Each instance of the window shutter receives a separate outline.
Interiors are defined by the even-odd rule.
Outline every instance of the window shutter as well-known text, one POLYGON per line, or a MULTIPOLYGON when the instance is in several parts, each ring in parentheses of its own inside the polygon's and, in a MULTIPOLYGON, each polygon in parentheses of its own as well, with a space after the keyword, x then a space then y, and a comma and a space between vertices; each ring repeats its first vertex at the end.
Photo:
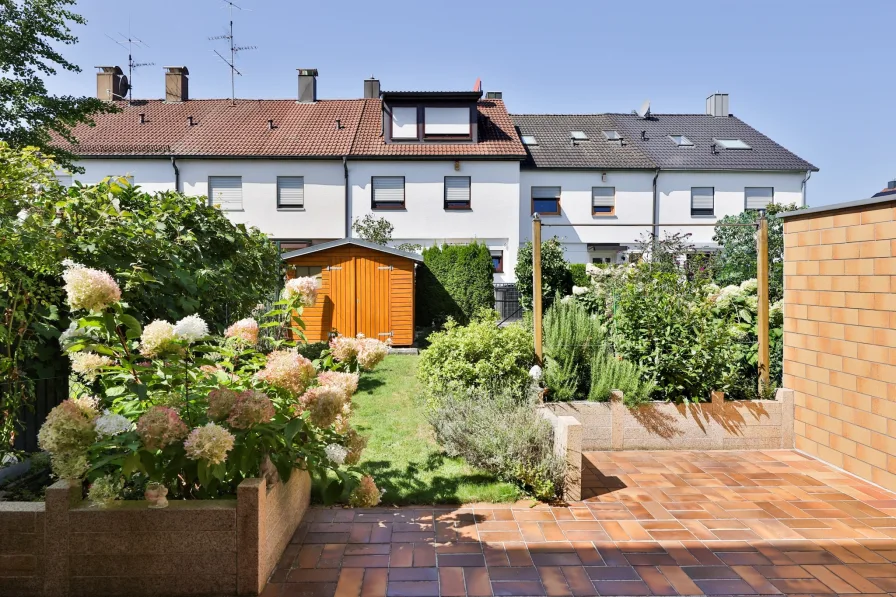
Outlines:
POLYGON ((710 187, 694 187, 692 190, 692 210, 701 210, 712 211, 714 208, 714 188, 710 187))
POLYGON ((615 187, 593 187, 592 192, 592 203, 593 207, 614 207, 615 203, 615 187))
POLYGON ((220 205, 221 211, 236 210, 241 210, 243 206, 242 203, 242 182, 240 176, 217 176, 213 177, 209 177, 209 200, 211 205, 220 205))
POLYGON ((304 177, 278 177, 277 181, 278 187, 278 207, 304 208, 304 177))
POLYGON ((445 178, 445 195, 447 203, 469 203, 471 199, 471 179, 468 177, 449 176, 445 178))
POLYGON ((380 177, 373 177, 372 183, 373 189, 373 202, 376 204, 402 204, 404 201, 404 177, 382 176, 380 177))
POLYGON ((749 210, 756 210, 765 209, 769 204, 773 203, 774 189, 771 187, 747 187, 745 190, 745 207, 749 210))
POLYGON ((561 187, 532 187, 532 199, 560 199, 561 187))

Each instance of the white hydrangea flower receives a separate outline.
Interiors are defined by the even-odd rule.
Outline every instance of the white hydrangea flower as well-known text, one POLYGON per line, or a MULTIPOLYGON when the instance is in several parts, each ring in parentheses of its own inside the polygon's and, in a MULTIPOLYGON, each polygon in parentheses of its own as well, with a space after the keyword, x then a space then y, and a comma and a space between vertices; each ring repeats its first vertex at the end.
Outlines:
POLYGON ((742 282, 739 287, 741 291, 748 294, 757 293, 758 283, 756 279, 749 279, 742 282))
POLYGON ((174 327, 171 323, 163 320, 156 320, 144 327, 141 339, 140 348, 143 355, 152 358, 158 356, 170 347, 171 343, 175 340, 174 327))
POLYGON ((328 444, 324 450, 328 459, 332 462, 338 465, 342 465, 345 461, 349 451, 344 447, 338 444, 328 444))
POLYGON ((593 275, 599 273, 601 268, 599 268, 595 265, 591 263, 586 263, 585 268, 586 274, 593 275))
POLYGON ((716 298, 716 303, 720 308, 728 307, 734 299, 743 296, 743 292, 739 286, 733 285, 729 285, 720 290, 716 298))
POLYGON ((753 311, 758 310, 758 297, 754 295, 746 297, 745 301, 748 307, 753 311))
POLYGON ((779 314, 783 312, 783 304, 781 300, 771 304, 769 314, 770 318, 774 317, 779 314))
POLYGON ((176 323, 173 330, 176 337, 186 341, 191 344, 209 335, 209 328, 205 321, 197 315, 190 315, 182 319, 176 323))
POLYGON ((68 328, 61 333, 58 340, 61 347, 64 349, 72 342, 72 338, 77 335, 78 326, 77 322, 73 321, 68 328))
POLYGON ((541 380, 543 376, 543 372, 542 368, 538 365, 533 365, 529 372, 530 378, 537 382, 541 380))
POLYGON ((100 436, 107 437, 111 437, 129 431, 132 424, 127 418, 121 415, 111 413, 108 409, 105 409, 102 416, 98 417, 95 423, 95 430, 100 436))
POLYGON ((84 379, 89 382, 94 382, 101 368, 112 366, 114 363, 111 358, 93 353, 87 352, 76 352, 69 355, 72 371, 78 374, 84 379))
POLYGON ((716 284, 713 283, 709 283, 703 286, 703 291, 709 294, 715 294, 720 291, 720 287, 716 284))
POLYGON ((585 294, 589 291, 588 287, 577 286, 573 286, 572 288, 572 292, 574 296, 580 296, 585 294))

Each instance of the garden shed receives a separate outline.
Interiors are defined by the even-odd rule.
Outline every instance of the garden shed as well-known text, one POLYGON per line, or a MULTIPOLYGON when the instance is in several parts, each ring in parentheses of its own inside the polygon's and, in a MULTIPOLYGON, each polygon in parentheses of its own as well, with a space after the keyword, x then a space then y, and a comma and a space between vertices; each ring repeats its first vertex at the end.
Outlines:
POLYGON ((309 342, 326 341, 333 332, 348 336, 360 334, 384 341, 391 339, 393 346, 410 346, 414 340, 414 324, 415 268, 417 263, 423 261, 422 256, 362 240, 348 238, 320 244, 284 253, 281 258, 287 263, 287 278, 309 276, 319 279, 318 298, 314 307, 304 309, 305 334, 309 342))

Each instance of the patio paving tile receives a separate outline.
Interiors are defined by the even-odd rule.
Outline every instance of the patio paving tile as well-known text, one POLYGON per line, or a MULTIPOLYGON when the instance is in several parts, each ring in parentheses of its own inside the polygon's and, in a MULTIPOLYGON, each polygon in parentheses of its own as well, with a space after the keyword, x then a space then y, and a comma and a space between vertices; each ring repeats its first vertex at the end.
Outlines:
POLYGON ((679 596, 702 595, 735 596, 759 595, 816 596, 844 595, 893 597, 896 592, 896 496, 799 453, 779 451, 668 452, 609 452, 584 454, 584 501, 564 506, 547 506, 533 503, 472 505, 461 507, 347 509, 311 508, 284 551, 265 591, 264 597, 518 597, 679 596))

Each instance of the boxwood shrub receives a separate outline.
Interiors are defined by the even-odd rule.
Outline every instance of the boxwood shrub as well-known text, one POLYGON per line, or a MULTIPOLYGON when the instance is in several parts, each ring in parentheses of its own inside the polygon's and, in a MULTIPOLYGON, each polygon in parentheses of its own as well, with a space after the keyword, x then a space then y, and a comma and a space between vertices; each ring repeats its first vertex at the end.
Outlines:
POLYGON ((423 250, 424 263, 417 273, 416 321, 421 326, 441 325, 450 317, 462 324, 468 323, 479 309, 492 308, 494 304, 493 269, 490 251, 486 245, 476 242, 466 245, 450 245, 434 246, 423 250))

